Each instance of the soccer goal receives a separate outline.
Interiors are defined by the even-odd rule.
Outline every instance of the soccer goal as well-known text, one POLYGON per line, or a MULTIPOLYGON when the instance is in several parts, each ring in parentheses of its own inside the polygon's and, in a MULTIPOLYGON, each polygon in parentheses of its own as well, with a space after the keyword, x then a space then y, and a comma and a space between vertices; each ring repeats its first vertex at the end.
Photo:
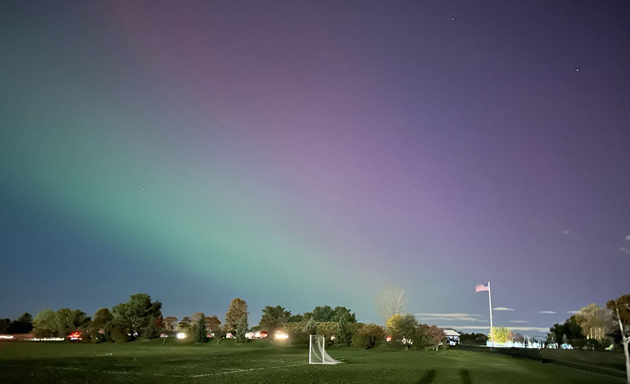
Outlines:
POLYGON ((320 335, 310 335, 309 352, 309 364, 337 364, 342 362, 334 359, 327 354, 325 350, 325 337, 320 335))

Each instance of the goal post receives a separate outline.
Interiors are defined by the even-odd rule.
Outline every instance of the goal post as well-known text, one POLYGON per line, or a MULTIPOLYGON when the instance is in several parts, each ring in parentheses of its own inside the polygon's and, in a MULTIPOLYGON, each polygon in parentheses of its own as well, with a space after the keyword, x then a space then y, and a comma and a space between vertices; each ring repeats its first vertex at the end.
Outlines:
POLYGON ((342 362, 334 359, 327 354, 325 350, 325 337, 321 335, 310 335, 309 350, 309 364, 337 364, 342 362))

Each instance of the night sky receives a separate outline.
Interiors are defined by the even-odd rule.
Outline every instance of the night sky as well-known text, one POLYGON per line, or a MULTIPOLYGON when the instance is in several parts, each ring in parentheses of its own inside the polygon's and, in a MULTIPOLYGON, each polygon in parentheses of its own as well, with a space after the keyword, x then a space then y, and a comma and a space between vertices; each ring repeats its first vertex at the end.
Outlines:
POLYGON ((405 288, 411 312, 423 323, 454 326, 464 332, 488 329, 488 294, 474 292, 474 285, 491 281, 495 323, 526 334, 539 333, 592 302, 602 305, 630 290, 630 1, 280 1, 2 1, 0 11, 0 318, 48 308, 78 308, 88 313, 126 301, 131 293, 144 292, 163 303, 163 314, 180 318, 198 311, 223 318, 231 299, 240 297, 249 303, 250 325, 258 324, 262 307, 280 305, 297 314, 320 305, 345 306, 356 312, 358 321, 383 323, 373 306, 376 295, 389 285, 405 288))

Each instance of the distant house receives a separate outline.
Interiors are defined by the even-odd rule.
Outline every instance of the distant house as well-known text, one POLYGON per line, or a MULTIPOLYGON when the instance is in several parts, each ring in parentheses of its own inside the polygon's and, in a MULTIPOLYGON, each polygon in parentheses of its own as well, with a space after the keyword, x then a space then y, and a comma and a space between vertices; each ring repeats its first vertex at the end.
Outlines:
POLYGON ((454 330, 450 329, 444 329, 444 333, 446 336, 449 345, 456 345, 460 344, 460 334, 454 330))

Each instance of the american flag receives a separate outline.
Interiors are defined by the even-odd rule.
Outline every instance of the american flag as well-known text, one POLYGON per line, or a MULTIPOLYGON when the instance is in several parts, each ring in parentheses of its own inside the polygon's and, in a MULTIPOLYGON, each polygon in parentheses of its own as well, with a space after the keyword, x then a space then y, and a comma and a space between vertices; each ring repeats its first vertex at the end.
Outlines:
POLYGON ((480 284, 479 284, 475 286, 475 292, 480 292, 489 291, 489 289, 488 285, 480 284))

